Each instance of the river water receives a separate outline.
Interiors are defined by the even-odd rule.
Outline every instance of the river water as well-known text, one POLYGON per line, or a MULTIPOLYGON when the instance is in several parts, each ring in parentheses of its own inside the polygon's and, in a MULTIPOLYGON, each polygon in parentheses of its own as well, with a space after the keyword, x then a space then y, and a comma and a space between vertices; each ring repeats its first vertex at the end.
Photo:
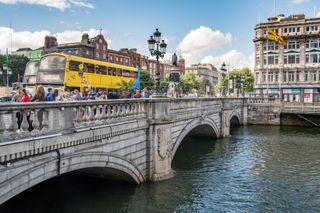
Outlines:
POLYGON ((132 184, 71 175, 64 175, 40 184, 4 203, 0 208, 1 213, 31 212, 35 213, 54 212, 63 213, 72 212, 77 213, 136 212, 140 213, 147 212, 320 212, 320 132, 318 128, 303 127, 243 126, 232 130, 232 137, 221 139, 206 139, 188 138, 180 146, 173 161, 172 166, 176 172, 176 176, 170 180, 154 183, 147 183, 139 186, 132 184))

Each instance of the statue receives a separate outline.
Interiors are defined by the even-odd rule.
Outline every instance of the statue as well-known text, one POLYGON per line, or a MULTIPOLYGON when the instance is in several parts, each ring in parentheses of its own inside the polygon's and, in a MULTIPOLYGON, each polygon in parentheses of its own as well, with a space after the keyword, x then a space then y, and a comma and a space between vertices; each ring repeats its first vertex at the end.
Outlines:
POLYGON ((177 67, 177 56, 175 52, 172 57, 172 64, 173 66, 177 67))

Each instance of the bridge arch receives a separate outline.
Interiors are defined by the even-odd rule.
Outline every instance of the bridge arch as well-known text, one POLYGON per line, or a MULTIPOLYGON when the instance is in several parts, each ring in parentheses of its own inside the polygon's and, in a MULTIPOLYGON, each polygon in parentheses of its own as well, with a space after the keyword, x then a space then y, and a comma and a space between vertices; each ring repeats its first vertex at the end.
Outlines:
POLYGON ((61 174, 70 172, 80 170, 91 168, 103 168, 114 169, 122 172, 128 175, 138 184, 145 182, 144 176, 139 169, 127 159, 120 156, 110 154, 102 152, 87 152, 85 153, 79 153, 72 155, 65 160, 62 160, 61 174), (63 165, 65 162, 65 168, 63 165))
POLYGON ((239 112, 234 110, 234 112, 233 110, 229 117, 230 126, 236 125, 237 126, 241 125, 242 124, 241 115, 239 112))
POLYGON ((59 161, 59 155, 52 153, 51 157, 42 160, 42 162, 37 161, 37 165, 29 165, 27 169, 16 175, 12 177, 8 177, 8 179, 2 183, 8 186, 5 190, 0 193, 0 203, 2 203, 32 187, 47 180, 58 176, 64 174, 79 170, 91 168, 100 168, 113 169, 124 173, 131 177, 132 181, 139 184, 145 182, 144 175, 131 162, 124 158, 119 156, 113 155, 108 154, 100 152, 89 152, 85 153, 81 153, 68 156, 64 157, 59 161))
POLYGON ((183 140, 189 133, 198 128, 201 128, 201 130, 206 132, 208 134, 218 137, 220 136, 220 132, 218 126, 214 121, 214 120, 208 117, 202 118, 202 117, 194 119, 187 124, 182 130, 176 140, 173 147, 172 154, 172 160, 178 148, 183 140))

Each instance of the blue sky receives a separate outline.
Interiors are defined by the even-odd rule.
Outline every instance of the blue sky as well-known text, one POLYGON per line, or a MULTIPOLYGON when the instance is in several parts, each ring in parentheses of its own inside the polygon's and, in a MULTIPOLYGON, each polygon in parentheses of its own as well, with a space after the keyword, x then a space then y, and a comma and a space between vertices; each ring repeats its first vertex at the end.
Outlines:
MULTIPOLYGON (((187 64, 203 62, 210 62, 219 67, 223 60, 232 67, 241 66, 252 66, 252 62, 254 26, 258 23, 259 17, 262 22, 266 21, 267 17, 274 15, 274 0, 192 0, 188 1, 176 0, 161 0, 156 6, 156 1, 136 0, 40 0, 36 1, 32 0, 0 0, 0 49, 11 48, 10 31, 13 34, 12 49, 14 50, 20 47, 28 47, 35 48, 43 45, 43 39, 45 34, 56 35, 59 43, 74 41, 79 41, 82 33, 87 31, 93 37, 102 27, 103 33, 109 42, 110 48, 117 50, 124 47, 131 48, 138 48, 138 52, 144 55, 148 55, 147 40, 158 26, 168 44, 168 59, 174 51, 185 56, 187 64), (12 19, 12 32, 9 26, 12 19)), ((320 15, 320 0, 276 0, 276 14, 283 13, 287 16, 294 13, 303 13, 309 18, 320 15)))

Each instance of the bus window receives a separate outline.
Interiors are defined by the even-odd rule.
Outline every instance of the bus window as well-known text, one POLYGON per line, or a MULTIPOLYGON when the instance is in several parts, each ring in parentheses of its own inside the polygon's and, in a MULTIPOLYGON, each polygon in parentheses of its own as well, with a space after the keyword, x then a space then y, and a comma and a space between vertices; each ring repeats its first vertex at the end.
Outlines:
POLYGON ((104 66, 96 65, 96 73, 99 74, 106 75, 107 73, 107 68, 104 66))
POLYGON ((93 64, 85 63, 84 64, 84 70, 83 71, 85 72, 92 73, 96 72, 94 70, 94 65, 93 64))
POLYGON ((81 63, 82 62, 74 61, 70 61, 69 66, 69 70, 72 71, 79 71, 79 66, 81 63))
POLYGON ((108 75, 115 76, 116 74, 116 68, 110 67, 108 67, 108 75))
POLYGON ((64 70, 66 65, 66 58, 62 56, 49 55, 49 56, 44 57, 42 58, 39 66, 39 70, 64 70))
POLYGON ((122 75, 124 77, 130 77, 130 71, 128 70, 123 70, 122 75))
POLYGON ((122 76, 122 69, 119 69, 118 67, 117 72, 117 76, 122 76))
POLYGON ((136 71, 132 71, 130 74, 130 77, 133 78, 138 78, 138 73, 136 71))

